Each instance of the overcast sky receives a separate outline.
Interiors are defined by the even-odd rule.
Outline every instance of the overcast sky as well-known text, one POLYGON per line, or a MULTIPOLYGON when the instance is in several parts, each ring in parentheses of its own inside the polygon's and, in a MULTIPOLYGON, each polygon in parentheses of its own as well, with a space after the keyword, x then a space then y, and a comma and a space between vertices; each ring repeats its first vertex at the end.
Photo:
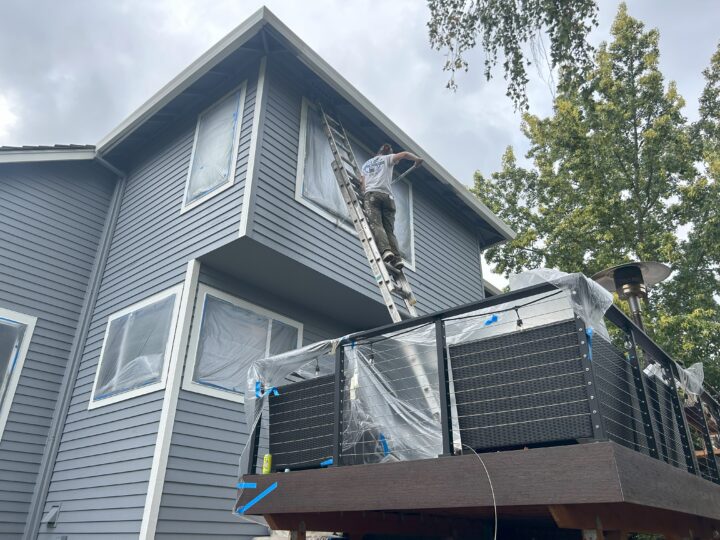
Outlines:
MULTIPOLYGON (((0 145, 75 143, 94 144, 180 71, 262 5, 267 5, 277 16, 453 174, 469 186, 475 169, 487 174, 498 169, 503 148, 513 144, 522 154, 527 145, 519 129, 519 118, 506 95, 502 76, 487 84, 482 77, 482 52, 471 54, 471 71, 458 77, 459 90, 454 93, 445 89, 447 74, 442 72, 443 55, 428 46, 426 23, 430 14, 423 0, 366 1, 362 0, 231 0, 140 0, 136 1, 46 0, 1 0, 0 15, 0 145)), ((697 99, 704 83, 701 74, 720 39, 720 4, 715 0, 640 0, 628 2, 630 14, 661 31, 661 67, 666 78, 675 80, 687 103, 685 114, 692 119, 696 118, 697 99)), ((530 89, 531 113, 549 114, 552 96, 547 85, 536 75, 530 89)), ((607 38, 619 2, 613 0, 600 0, 600 26, 592 36, 595 43, 607 38)))

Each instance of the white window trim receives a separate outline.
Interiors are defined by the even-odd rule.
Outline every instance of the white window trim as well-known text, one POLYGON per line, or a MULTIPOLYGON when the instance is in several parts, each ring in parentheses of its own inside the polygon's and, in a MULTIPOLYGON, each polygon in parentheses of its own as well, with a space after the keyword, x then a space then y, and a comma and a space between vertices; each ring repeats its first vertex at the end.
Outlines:
MULTIPOLYGON (((232 295, 204 284, 199 284, 192 327, 190 333, 190 339, 188 351, 188 357, 185 367, 182 386, 183 390, 189 391, 243 404, 245 395, 212 387, 193 381, 193 378, 200 338, 200 327, 203 317, 206 298, 208 294, 222 300, 262 316, 268 317, 271 321, 274 319, 298 329, 297 348, 301 347, 303 338, 303 324, 277 313, 263 308, 232 295)), ((269 349, 271 333, 268 333, 268 341, 266 345, 266 354, 269 349)))
MULTIPOLYGON (((298 160, 296 171, 295 194, 295 200, 331 222, 338 228, 342 229, 357 238, 357 231, 343 220, 303 196, 304 178, 304 172, 306 155, 307 133, 307 114, 308 108, 316 108, 307 98, 303 97, 302 101, 299 133, 298 160)), ((405 260, 405 267, 415 272, 415 241, 413 185, 408 181, 404 179, 400 181, 407 185, 409 190, 409 204, 411 259, 410 261, 405 260)), ((362 147, 370 153, 372 153, 367 147, 351 136, 352 141, 362 147)))
POLYGON ((26 329, 19 349, 15 366, 9 380, 4 400, 0 405, 0 441, 2 439, 20 377, 35 327, 37 321, 37 317, 23 314, 0 307, 0 318, 8 319, 26 325, 26 329))
POLYGON ((235 182, 235 174, 236 170, 241 132, 243 125, 243 120, 246 96, 247 85, 247 81, 243 81, 241 84, 217 100, 198 115, 188 171, 185 182, 185 186, 181 211, 182 214, 200 205, 209 199, 219 194, 233 186, 235 182), (233 143, 231 165, 227 182, 218 186, 210 192, 191 202, 187 203, 190 179, 198 140, 200 123, 204 116, 218 106, 225 99, 231 95, 236 93, 240 90, 240 102, 233 143))
POLYGON ((88 410, 96 409, 108 405, 130 399, 153 392, 164 389, 167 381, 167 370, 175 339, 182 289, 182 284, 179 284, 136 303, 109 316, 98 363, 96 367, 95 378, 88 406, 88 410), (169 332, 162 364, 160 381, 95 401, 95 395, 106 346, 112 321, 173 295, 175 296, 169 332))

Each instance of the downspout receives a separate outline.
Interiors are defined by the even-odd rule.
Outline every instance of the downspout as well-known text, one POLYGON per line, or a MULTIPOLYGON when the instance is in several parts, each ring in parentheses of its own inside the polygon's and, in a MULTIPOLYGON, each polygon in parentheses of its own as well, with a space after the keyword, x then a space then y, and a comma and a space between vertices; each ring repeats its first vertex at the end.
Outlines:
POLYGON ((95 161, 118 177, 101 238, 98 247, 97 255, 91 272, 86 295, 84 300, 76 334, 69 354, 67 368, 64 374, 42 459, 23 535, 23 540, 35 540, 39 532, 40 524, 59 448, 61 437, 69 409, 73 391, 85 345, 93 312, 109 252, 126 184, 126 174, 109 163, 96 153, 95 161))

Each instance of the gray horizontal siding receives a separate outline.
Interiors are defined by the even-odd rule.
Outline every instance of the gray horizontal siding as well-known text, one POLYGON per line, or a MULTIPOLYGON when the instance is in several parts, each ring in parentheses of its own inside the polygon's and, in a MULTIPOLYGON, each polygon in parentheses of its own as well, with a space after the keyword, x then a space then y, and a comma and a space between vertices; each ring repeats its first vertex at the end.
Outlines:
POLYGON ((0 442, 0 537, 4 539, 21 538, 59 391, 71 347, 115 184, 115 180, 106 171, 91 163, 26 164, 0 165, 0 266, 0 306, 38 318, 5 429, 0 442))
MULTIPOLYGON (((254 187, 253 238, 319 272, 379 301, 380 295, 357 237, 295 200, 295 194, 301 107, 303 91, 297 82, 286 77, 270 60, 268 64, 266 110, 262 119, 263 125, 257 182, 254 187)), ((467 225, 459 221, 451 207, 424 193, 420 186, 414 186, 414 234, 416 271, 407 270, 407 274, 417 298, 420 312, 429 312, 481 298, 483 294, 477 239, 475 232, 467 225)))
MULTIPOLYGON (((248 437, 244 408, 241 404, 202 394, 181 390, 178 402, 156 535, 156 539, 193 538, 247 538, 264 533, 264 528, 233 515, 232 510, 237 492, 235 487, 238 477, 240 455, 248 437)), ((298 321, 304 324, 304 342, 309 343, 340 335, 342 330, 306 312, 299 306, 290 305, 271 293, 251 287, 203 265, 200 278, 201 282, 298 321)))
POLYGON ((252 127, 257 67, 248 72, 248 83, 241 129, 234 185, 187 212, 180 213, 193 143, 195 124, 194 119, 185 119, 183 128, 166 135, 129 174, 98 295, 94 308, 50 486, 46 509, 55 504, 63 504, 58 526, 50 530, 43 526, 39 538, 56 538, 58 534, 79 535, 94 531, 94 538, 115 538, 123 534, 138 535, 140 527, 164 393, 160 391, 92 410, 88 406, 108 319, 114 313, 163 290, 183 282, 187 261, 237 238, 252 127), (104 507, 100 501, 111 499, 112 506, 104 507))

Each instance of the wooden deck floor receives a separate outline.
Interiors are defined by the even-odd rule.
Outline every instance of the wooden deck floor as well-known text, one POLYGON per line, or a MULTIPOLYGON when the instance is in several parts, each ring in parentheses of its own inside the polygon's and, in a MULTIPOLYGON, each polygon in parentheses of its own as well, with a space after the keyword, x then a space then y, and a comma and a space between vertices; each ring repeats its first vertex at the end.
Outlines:
MULTIPOLYGON (((657 532, 672 538, 711 538, 720 528, 720 486, 656 460, 609 442, 481 454, 492 482, 500 525, 523 523, 573 529, 594 529, 600 527, 607 531, 657 532)), ((311 470, 244 477, 243 481, 257 483, 257 488, 243 490, 240 503, 247 504, 263 490, 277 482, 277 487, 245 512, 250 515, 263 515, 275 529, 294 529, 303 526, 310 530, 341 530, 356 533, 454 534, 462 538, 493 521, 493 492, 482 464, 475 454, 427 460, 311 470)))

